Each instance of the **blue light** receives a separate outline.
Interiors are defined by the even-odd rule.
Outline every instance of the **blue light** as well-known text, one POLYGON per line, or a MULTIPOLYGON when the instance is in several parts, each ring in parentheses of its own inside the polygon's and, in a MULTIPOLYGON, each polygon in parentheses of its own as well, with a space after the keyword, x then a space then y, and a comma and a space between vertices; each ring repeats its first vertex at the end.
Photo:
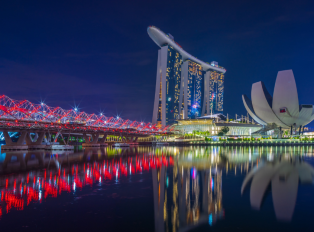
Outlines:
POLYGON ((210 214, 209 217, 209 225, 211 226, 213 222, 212 214, 210 214))
POLYGON ((197 174, 197 170, 194 168, 192 168, 191 171, 191 175, 193 179, 195 179, 197 174))

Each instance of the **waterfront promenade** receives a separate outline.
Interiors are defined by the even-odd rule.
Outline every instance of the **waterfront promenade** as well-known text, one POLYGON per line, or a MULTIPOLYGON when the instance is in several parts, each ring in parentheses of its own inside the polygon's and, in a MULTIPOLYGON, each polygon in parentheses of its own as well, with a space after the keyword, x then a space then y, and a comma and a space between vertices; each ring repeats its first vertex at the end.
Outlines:
POLYGON ((167 142, 169 146, 170 145, 191 145, 216 146, 297 146, 314 145, 314 141, 310 141, 295 139, 271 139, 273 140, 268 139, 270 140, 254 141, 171 141, 167 142))

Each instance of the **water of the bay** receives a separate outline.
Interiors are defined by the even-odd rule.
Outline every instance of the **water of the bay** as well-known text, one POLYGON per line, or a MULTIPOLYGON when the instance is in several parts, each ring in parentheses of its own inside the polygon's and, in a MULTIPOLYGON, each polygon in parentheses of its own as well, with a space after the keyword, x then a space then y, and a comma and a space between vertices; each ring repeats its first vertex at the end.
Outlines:
POLYGON ((147 231, 181 231, 313 231, 314 201, 313 169, 314 163, 314 151, 312 146, 270 147, 219 147, 207 146, 165 147, 135 146, 121 149, 109 147, 95 149, 79 148, 74 151, 1 151, 0 158, 0 228, 5 231, 147 231))

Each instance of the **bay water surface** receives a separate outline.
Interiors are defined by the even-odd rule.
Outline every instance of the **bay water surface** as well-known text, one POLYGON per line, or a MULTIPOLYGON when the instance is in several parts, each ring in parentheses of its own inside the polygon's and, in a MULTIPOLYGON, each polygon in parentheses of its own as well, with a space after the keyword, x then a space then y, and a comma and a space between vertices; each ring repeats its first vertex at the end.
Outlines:
POLYGON ((118 149, 110 147, 94 149, 80 148, 74 151, 1 151, 0 158, 0 225, 2 230, 23 231, 153 231, 159 232, 180 231, 314 231, 314 190, 313 181, 314 151, 312 146, 268 147, 230 147, 200 146, 170 147, 135 146, 128 148, 118 149))

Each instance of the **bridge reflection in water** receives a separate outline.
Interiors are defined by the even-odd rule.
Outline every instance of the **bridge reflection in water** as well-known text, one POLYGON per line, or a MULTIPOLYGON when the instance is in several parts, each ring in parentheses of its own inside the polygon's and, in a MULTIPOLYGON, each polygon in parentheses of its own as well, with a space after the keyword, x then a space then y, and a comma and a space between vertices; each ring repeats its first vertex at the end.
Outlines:
POLYGON ((1 154, 0 173, 5 174, 11 174, 0 176, 0 198, 1 202, 0 211, 0 216, 9 213, 11 209, 22 210, 27 206, 33 202, 37 202, 42 203, 45 198, 50 197, 57 197, 64 192, 72 192, 82 188, 87 185, 91 185, 105 181, 115 180, 121 177, 149 171, 151 169, 160 169, 163 167, 172 166, 174 162, 173 157, 162 155, 158 156, 154 155, 143 155, 148 153, 151 148, 149 147, 121 149, 104 148, 102 149, 86 149, 75 152, 65 151, 56 153, 47 151, 9 152, 1 154))
POLYGON ((285 149, 269 147, 248 147, 244 148, 238 147, 155 147, 142 147, 132 147, 125 149, 115 149, 110 147, 75 151, 52 152, 46 151, 9 152, 0 154, 0 215, 7 214, 13 210, 22 210, 33 203, 43 203, 46 198, 59 196, 64 192, 73 192, 81 190, 85 186, 90 186, 96 184, 101 184, 106 181, 112 181, 129 176, 151 171, 153 191, 155 228, 156 232, 169 231, 187 231, 203 224, 213 225, 219 220, 224 218, 224 211, 222 193, 222 179, 223 173, 234 172, 234 176, 239 172, 247 173, 262 161, 263 157, 270 162, 279 153, 283 156, 289 156, 293 154, 313 155, 312 147, 289 147, 285 149))

